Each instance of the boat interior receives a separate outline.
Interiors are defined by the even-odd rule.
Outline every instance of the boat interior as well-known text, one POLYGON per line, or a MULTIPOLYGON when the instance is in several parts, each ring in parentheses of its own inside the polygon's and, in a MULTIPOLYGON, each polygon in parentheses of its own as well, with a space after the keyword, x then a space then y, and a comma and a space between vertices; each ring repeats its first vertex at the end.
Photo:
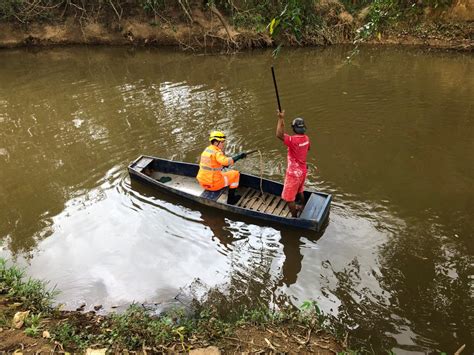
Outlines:
MULTIPOLYGON (((264 192, 260 189, 240 185, 236 192, 240 197, 235 206, 281 217, 291 217, 291 213, 286 202, 279 196, 266 192, 264 192)), ((166 172, 157 171, 150 167, 146 167, 142 172, 156 180, 167 185, 171 188, 179 190, 195 196, 199 196, 209 198, 221 203, 227 204, 227 197, 228 189, 226 188, 219 191, 207 191, 202 188, 194 177, 175 174, 166 172)))

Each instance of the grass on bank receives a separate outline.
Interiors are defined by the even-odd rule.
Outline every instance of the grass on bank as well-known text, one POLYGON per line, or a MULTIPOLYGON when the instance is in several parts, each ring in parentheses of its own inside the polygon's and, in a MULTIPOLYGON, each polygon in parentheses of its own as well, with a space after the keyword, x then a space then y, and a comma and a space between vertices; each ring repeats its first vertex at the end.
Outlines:
MULTIPOLYGON (((320 311, 316 303, 308 301, 299 309, 293 308, 277 312, 263 305, 251 308, 242 308, 226 312, 226 316, 220 315, 214 305, 201 304, 196 301, 191 309, 173 309, 158 316, 152 314, 139 304, 133 304, 124 313, 100 316, 93 313, 69 312, 60 311, 53 306, 54 298, 58 293, 54 288, 49 288, 47 283, 29 278, 25 279, 24 271, 13 265, 9 266, 4 259, 0 260, 0 328, 9 328, 12 324, 13 315, 19 311, 28 312, 21 329, 26 336, 41 338, 45 331, 62 349, 72 351, 82 351, 91 346, 105 348, 110 351, 131 350, 170 351, 187 351, 191 349, 215 345, 223 349, 246 349, 252 351, 264 348, 285 351, 314 351, 322 334, 328 334, 322 330, 328 327, 327 319, 320 311), (269 335, 280 331, 286 339, 286 345, 276 343, 269 335), (245 343, 250 333, 257 340, 255 344, 245 343), (258 345, 259 336, 263 345, 258 345), (314 337, 318 333, 318 340, 314 337)), ((334 337, 329 337, 332 349, 339 351, 344 349, 334 341, 334 337)), ((7 351, 15 349, 2 349, 7 351)))
POLYGON ((6 260, 0 258, 0 294, 5 294, 11 298, 22 302, 23 306, 33 312, 48 312, 52 311, 52 302, 59 292, 54 288, 49 288, 46 282, 29 278, 26 280, 24 279, 25 273, 23 270, 14 265, 8 266, 6 260))

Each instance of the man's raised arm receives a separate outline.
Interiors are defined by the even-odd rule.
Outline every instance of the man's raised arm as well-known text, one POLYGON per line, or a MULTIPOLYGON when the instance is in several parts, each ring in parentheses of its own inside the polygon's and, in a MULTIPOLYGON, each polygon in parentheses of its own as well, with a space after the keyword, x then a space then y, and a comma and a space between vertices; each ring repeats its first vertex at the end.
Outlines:
POLYGON ((284 121, 284 111, 278 111, 278 118, 276 131, 276 135, 279 139, 283 141, 284 139, 285 126, 284 121))

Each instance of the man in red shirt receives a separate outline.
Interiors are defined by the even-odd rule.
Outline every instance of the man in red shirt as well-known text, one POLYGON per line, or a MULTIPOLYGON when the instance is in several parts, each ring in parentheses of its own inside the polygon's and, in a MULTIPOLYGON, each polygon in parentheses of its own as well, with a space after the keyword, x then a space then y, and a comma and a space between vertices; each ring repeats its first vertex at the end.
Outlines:
POLYGON ((304 184, 307 172, 307 166, 306 161, 307 153, 310 148, 310 142, 308 136, 304 134, 306 130, 305 124, 303 118, 295 118, 292 123, 292 127, 295 134, 289 135, 285 133, 284 115, 284 111, 278 112, 278 119, 276 131, 276 136, 283 141, 288 148, 287 162, 287 167, 282 195, 282 199, 287 201, 290 210, 293 217, 297 217, 301 207, 296 205, 295 200, 297 193, 303 207, 305 203, 304 193, 304 184))

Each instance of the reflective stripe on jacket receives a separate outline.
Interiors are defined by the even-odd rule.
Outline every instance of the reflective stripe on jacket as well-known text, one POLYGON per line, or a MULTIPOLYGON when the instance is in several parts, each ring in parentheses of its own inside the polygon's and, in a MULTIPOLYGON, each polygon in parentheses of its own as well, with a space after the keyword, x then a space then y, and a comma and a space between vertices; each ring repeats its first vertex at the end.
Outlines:
POLYGON ((214 145, 210 145, 202 152, 200 160, 200 168, 198 173, 197 178, 200 184, 206 187, 211 188, 223 179, 222 172, 222 167, 232 165, 234 162, 232 158, 226 156, 218 147, 214 145))

